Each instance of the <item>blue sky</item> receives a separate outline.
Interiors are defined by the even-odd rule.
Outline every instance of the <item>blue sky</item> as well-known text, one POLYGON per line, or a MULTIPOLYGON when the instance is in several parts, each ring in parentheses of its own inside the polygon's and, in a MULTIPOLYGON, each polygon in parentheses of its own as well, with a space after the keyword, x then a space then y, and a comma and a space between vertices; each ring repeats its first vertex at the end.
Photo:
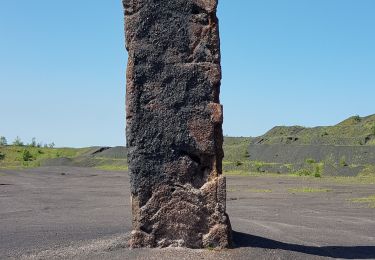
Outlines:
MULTIPOLYGON (((297 125, 310 126, 334 124, 352 115, 364 116, 375 113, 375 18, 375 1, 371 0, 220 0, 218 16, 220 21, 223 75, 221 97, 225 113, 224 133, 233 136, 255 136, 263 133, 275 125, 297 125)), ((62 1, 40 0, 31 1, 3 0, 0 11, 0 134, 6 136, 11 142, 17 135, 27 142, 33 137, 45 142, 54 142, 59 146, 124 145, 125 114, 124 109, 126 55, 124 44, 122 8, 120 0, 66 0, 62 1)))

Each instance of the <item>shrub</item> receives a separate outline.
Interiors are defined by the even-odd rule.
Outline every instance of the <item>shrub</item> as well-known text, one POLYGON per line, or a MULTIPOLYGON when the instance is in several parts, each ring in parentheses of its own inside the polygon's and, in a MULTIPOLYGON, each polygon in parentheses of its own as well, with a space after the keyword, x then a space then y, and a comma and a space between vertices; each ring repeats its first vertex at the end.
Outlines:
POLYGON ((371 128, 371 132, 374 136, 375 134, 375 123, 371 128))
POLYGON ((293 172, 293 165, 291 164, 285 164, 285 166, 290 173, 293 172))
POLYGON ((255 161, 254 165, 256 169, 257 172, 261 172, 261 168, 265 165, 264 163, 259 161, 255 161))
POLYGON ((359 122, 361 121, 361 117, 358 115, 357 115, 353 117, 354 121, 359 122))
POLYGON ((346 163, 345 157, 342 157, 340 160, 340 166, 345 167, 349 165, 346 163))
POLYGON ((7 144, 7 139, 3 136, 1 136, 0 139, 0 146, 6 146, 7 144))
POLYGON ((30 161, 34 158, 33 157, 29 150, 24 149, 22 153, 22 157, 23 161, 28 162, 26 161, 30 161))
MULTIPOLYGON (((315 175, 320 175, 319 176, 320 178, 321 176, 321 174, 324 168, 324 164, 323 163, 319 163, 315 165, 315 175)), ((318 176, 316 176, 314 176, 316 177, 318 176)))
POLYGON ((296 174, 300 176, 311 176, 312 174, 312 172, 310 170, 306 169, 301 169, 297 171, 296 174))
POLYGON ((315 169, 314 176, 315 177, 319 178, 322 177, 322 174, 324 170, 324 163, 319 163, 315 165, 315 169))
POLYGON ((305 160, 307 162, 305 163, 312 164, 317 162, 313 159, 311 158, 310 158, 309 158, 305 160))
POLYGON ((240 161, 236 161, 236 166, 238 167, 244 164, 240 161))
POLYGON ((245 152, 245 153, 244 157, 247 158, 251 157, 250 156, 250 155, 247 149, 245 152))
POLYGON ((1 151, 0 154, 0 160, 3 160, 5 157, 5 153, 4 155, 1 151))
POLYGON ((17 136, 15 140, 13 141, 13 145, 16 146, 24 146, 24 144, 18 136, 17 136))

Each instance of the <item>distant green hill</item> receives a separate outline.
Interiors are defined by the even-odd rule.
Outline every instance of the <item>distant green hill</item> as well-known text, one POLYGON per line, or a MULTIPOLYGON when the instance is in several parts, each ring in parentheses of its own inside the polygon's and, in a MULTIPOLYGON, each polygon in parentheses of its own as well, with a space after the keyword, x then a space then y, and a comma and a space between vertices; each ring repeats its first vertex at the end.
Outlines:
MULTIPOLYGON (((375 167, 375 115, 365 117, 353 116, 334 126, 327 126, 308 128, 297 126, 279 126, 275 127, 262 136, 254 138, 248 137, 224 137, 224 152, 223 169, 225 173, 248 173, 252 172, 291 173, 303 171, 319 175, 323 174, 354 175, 375 167)), ((0 146, 0 168, 19 167, 62 166, 93 167, 108 170, 127 170, 126 147, 94 147, 77 149, 71 148, 41 148, 25 146, 0 146)))
POLYGON ((325 126, 309 128, 298 126, 279 126, 275 127, 260 137, 252 138, 249 147, 249 158, 250 164, 249 171, 253 172, 284 173, 298 173, 304 175, 315 175, 356 176, 370 171, 373 172, 375 165, 375 115, 371 115, 366 117, 353 116, 333 126, 325 126))
POLYGON ((344 145, 348 146, 369 145, 375 145, 375 114, 365 117, 353 116, 334 126, 323 126, 311 128, 308 128, 300 126, 277 126, 273 128, 265 134, 259 137, 252 139, 251 144, 285 144, 308 145, 344 145))

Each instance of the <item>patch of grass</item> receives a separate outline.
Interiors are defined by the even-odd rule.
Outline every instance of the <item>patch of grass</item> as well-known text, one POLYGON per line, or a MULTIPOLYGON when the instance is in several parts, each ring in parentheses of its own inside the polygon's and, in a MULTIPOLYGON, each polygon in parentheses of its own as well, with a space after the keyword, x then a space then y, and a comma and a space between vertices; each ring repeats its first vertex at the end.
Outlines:
POLYGON ((346 177, 347 176, 341 176, 335 177, 337 176, 333 177, 325 177, 321 178, 322 181, 327 182, 332 182, 342 184, 347 184, 352 185, 350 184, 357 185, 374 185, 375 183, 375 176, 363 176, 365 177, 358 176, 354 177, 350 176, 346 177))
POLYGON ((250 156, 248 150, 250 144, 251 138, 243 137, 224 137, 223 150, 224 148, 225 153, 224 160, 230 162, 235 162, 249 157, 250 156))
POLYGON ((250 171, 250 165, 249 161, 223 161, 223 172, 229 172, 236 171, 245 172, 249 173, 250 171))
POLYGON ((261 168, 266 164, 264 162, 256 161, 254 161, 253 164, 255 168, 255 169, 257 172, 261 172, 261 168))
POLYGON ((296 172, 292 173, 294 175, 305 177, 321 177, 320 173, 319 172, 315 172, 310 169, 304 169, 306 168, 302 169, 301 169, 296 172))
POLYGON ((300 176, 311 176, 313 174, 312 171, 311 171, 308 169, 301 169, 299 170, 293 174, 300 176))
POLYGON ((360 177, 371 177, 371 176, 375 177, 375 165, 367 165, 359 174, 360 177))
POLYGON ((225 176, 231 176, 250 177, 260 177, 279 178, 277 177, 284 178, 300 178, 299 176, 290 174, 269 173, 252 172, 244 171, 243 171, 224 171, 223 174, 225 176))
POLYGON ((347 163, 345 157, 342 157, 340 160, 339 164, 341 167, 345 167, 349 165, 347 163))
POLYGON ((375 194, 373 195, 371 195, 367 197, 359 198, 350 199, 351 202, 356 203, 368 204, 368 207, 371 208, 375 208, 375 194))
POLYGON ((4 155, 3 160, 0 160, 0 168, 24 168, 39 167, 43 160, 56 158, 61 157, 70 158, 74 158, 87 151, 90 148, 82 148, 78 149, 74 148, 51 148, 29 147, 25 148, 20 146, 5 146, 0 148, 0 153, 4 155))
POLYGON ((293 164, 284 164, 284 165, 288 170, 289 172, 293 172, 293 164))
POLYGON ((248 171, 242 170, 224 170, 223 173, 224 176, 250 176, 250 173, 248 171))
POLYGON ((317 162, 313 159, 309 158, 305 160, 306 163, 311 164, 315 163, 317 162))
POLYGON ((224 171, 224 176, 232 176, 251 177, 255 177, 278 178, 299 178, 308 180, 312 180, 316 181, 320 183, 331 183, 361 185, 375 185, 375 174, 368 174, 364 175, 360 174, 359 176, 349 176, 351 177, 343 176, 322 176, 319 178, 310 175, 306 176, 301 176, 293 173, 291 174, 266 173, 255 172, 238 171, 224 171))
POLYGON ((25 149, 22 151, 22 160, 25 162, 31 161, 33 160, 33 156, 30 152, 29 150, 25 149))
POLYGON ((370 185, 374 185, 375 183, 375 165, 367 165, 365 169, 356 176, 351 176, 345 177, 347 176, 328 177, 324 178, 325 180, 334 182, 342 184, 353 184, 370 185))
POLYGON ((95 167, 97 169, 108 171, 128 171, 128 166, 126 165, 103 165, 95 167))
POLYGON ((324 163, 319 163, 313 162, 315 163, 310 162, 306 167, 307 168, 303 168, 293 173, 292 174, 300 176, 306 176, 310 177, 321 178, 324 166, 324 163))
POLYGON ((292 188, 288 189, 288 192, 291 193, 323 193, 332 191, 330 189, 320 188, 304 187, 300 187, 302 188, 292 188))
POLYGON ((235 192, 239 191, 237 188, 233 187, 229 187, 228 189, 227 187, 227 192, 235 192))
POLYGON ((273 191, 269 189, 250 189, 246 190, 246 191, 254 193, 270 193, 273 191))

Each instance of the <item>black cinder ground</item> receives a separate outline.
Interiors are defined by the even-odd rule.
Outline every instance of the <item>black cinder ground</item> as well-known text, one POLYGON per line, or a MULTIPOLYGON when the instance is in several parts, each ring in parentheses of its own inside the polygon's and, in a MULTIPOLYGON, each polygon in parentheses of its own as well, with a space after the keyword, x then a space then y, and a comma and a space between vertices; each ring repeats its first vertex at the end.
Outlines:
POLYGON ((220 251, 207 249, 201 250, 173 249, 141 249, 131 250, 127 248, 128 233, 131 229, 130 195, 129 180, 127 172, 109 172, 84 168, 62 167, 47 167, 23 171, 0 170, 0 258, 31 259, 194 259, 322 259, 329 258, 354 259, 375 259, 375 210, 371 205, 354 203, 350 199, 370 196, 375 193, 374 184, 345 184, 305 178, 228 176, 227 206, 234 230, 234 240, 237 246, 233 249, 220 251))

